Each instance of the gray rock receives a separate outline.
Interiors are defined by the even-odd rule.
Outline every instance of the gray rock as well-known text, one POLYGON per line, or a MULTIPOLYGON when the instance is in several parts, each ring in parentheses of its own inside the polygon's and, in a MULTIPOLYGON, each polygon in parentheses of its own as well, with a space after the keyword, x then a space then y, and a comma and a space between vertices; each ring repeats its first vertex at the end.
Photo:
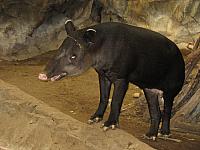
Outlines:
MULTIPOLYGON (((36 0, 32 1, 28 0, 0 0, 0 58, 8 60, 19 60, 29 58, 58 48, 66 36, 64 29, 64 23, 67 18, 72 18, 80 28, 94 24, 89 19, 93 0, 36 0)), ((102 22, 111 21, 109 20, 122 22, 147 28, 157 31, 165 35, 177 43, 184 43, 193 42, 200 34, 200 0, 167 0, 169 1, 161 0, 142 0, 138 1, 116 0, 98 0, 105 5, 102 14, 102 22)))
POLYGON ((48 1, 38 0, 33 1, 25 0, 18 0, 14 1, 8 0, 6 1, 0 1, 0 58, 10 60, 19 60, 29 58, 43 53, 48 51, 57 49, 63 40, 66 36, 64 29, 64 23, 66 19, 70 18, 76 20, 76 21, 80 19, 83 20, 85 19, 85 14, 89 16, 86 12, 90 9, 91 2, 88 0, 83 1, 77 0, 52 0, 48 1))
POLYGON ((123 4, 124 0, 115 0, 117 1, 113 1, 115 9, 119 10, 117 14, 124 18, 127 23, 148 28, 152 30, 157 31, 167 36, 174 41, 178 43, 192 41, 199 35, 200 31, 200 1, 198 0, 175 0, 177 1, 171 0, 166 1, 162 0, 157 0, 135 1, 128 1, 126 5, 123 4), (119 9, 120 4, 122 7, 124 9, 119 9))
POLYGON ((113 131, 103 132, 99 125, 89 125, 76 120, 54 108, 51 107, 39 100, 25 93, 16 87, 12 85, 6 83, 0 80, 0 149, 27 150, 145 150, 153 150, 153 148, 142 142, 137 139, 131 135, 119 129, 113 131))

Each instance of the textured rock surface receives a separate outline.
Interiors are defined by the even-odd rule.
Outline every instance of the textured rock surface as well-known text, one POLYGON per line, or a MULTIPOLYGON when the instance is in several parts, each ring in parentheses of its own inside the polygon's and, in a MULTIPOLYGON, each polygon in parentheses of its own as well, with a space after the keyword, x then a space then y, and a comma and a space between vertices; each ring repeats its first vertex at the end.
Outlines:
POLYGON ((141 26, 147 28, 160 32, 166 35, 176 42, 187 42, 193 40, 194 37, 200 34, 200 0, 175 0, 177 1, 171 0, 136 0, 132 1, 132 0, 127 1, 123 0, 107 0, 110 1, 110 6, 112 6, 112 12, 116 12, 120 16, 128 23, 135 25, 141 26))
MULTIPOLYGON (((1 58, 10 60, 23 59, 37 55, 57 48, 61 43, 65 37, 64 26, 63 28, 64 21, 68 18, 75 20, 77 25, 90 25, 91 21, 85 24, 83 22, 89 18, 93 0, 26 0, 0 0, 0 54, 1 58)), ((120 21, 154 30, 164 34, 177 43, 193 42, 200 32, 200 0, 127 0, 99 0, 104 6, 102 13, 102 22, 109 21, 120 21)))
POLYGON ((48 106, 44 103, 27 94, 20 90, 16 87, 8 84, 0 80, 0 149, 19 150, 154 150, 150 146, 140 141, 131 135, 121 130, 119 130, 104 132, 102 130, 99 126, 95 125, 91 126, 80 122, 65 114, 55 109, 48 106))
POLYGON ((88 0, 41 0, 14 0, 16 1, 8 0, 0 0, 0 54, 1 58, 10 60, 23 59, 37 55, 48 51, 57 49, 57 48, 63 40, 65 36, 64 27, 63 25, 66 19, 71 18, 78 21, 79 18, 84 19, 85 15, 87 16, 87 12, 84 10, 90 10, 91 5, 88 0))
POLYGON ((197 134, 200 134, 200 115, 200 100, 199 102, 200 89, 197 90, 197 91, 192 97, 189 102, 180 109, 172 119, 172 126, 176 128, 176 127, 178 128, 187 129, 185 130, 190 131, 197 134))

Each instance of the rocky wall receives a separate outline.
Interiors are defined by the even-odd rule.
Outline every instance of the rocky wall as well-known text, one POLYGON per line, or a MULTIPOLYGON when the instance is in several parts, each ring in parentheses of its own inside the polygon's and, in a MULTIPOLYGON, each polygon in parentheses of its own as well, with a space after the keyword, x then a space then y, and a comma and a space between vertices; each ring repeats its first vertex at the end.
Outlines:
MULTIPOLYGON (((66 19, 70 18, 74 20, 79 27, 88 26, 94 23, 90 20, 90 16, 93 0, 14 0, 0 0, 0 58, 10 60, 19 60, 24 59, 38 55, 48 51, 57 49, 66 36, 64 29, 64 23, 66 19)), ((200 35, 200 0, 95 0, 101 3, 103 8, 101 12, 101 22, 112 21, 118 21, 151 29, 159 32, 167 36, 178 44, 192 42, 200 35)))
POLYGON ((60 44, 66 36, 64 29, 64 21, 70 18, 76 20, 84 18, 90 10, 91 5, 89 0, 14 0, 0 0, 0 53, 1 59, 14 60, 19 60, 29 58, 40 54, 48 51, 57 49, 60 44))

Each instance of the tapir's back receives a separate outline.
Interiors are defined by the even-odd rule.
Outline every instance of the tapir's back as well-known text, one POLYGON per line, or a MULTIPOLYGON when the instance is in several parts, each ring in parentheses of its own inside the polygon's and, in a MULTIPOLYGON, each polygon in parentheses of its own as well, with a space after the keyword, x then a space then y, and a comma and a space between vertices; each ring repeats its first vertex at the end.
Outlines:
POLYGON ((109 50, 113 55, 112 59, 116 58, 114 65, 121 69, 123 74, 126 72, 129 76, 131 82, 138 85, 138 86, 143 87, 155 88, 156 85, 158 89, 163 86, 168 86, 164 84, 171 84, 168 82, 176 82, 168 80, 175 80, 182 86, 184 79, 184 61, 179 49, 173 42, 164 36, 156 32, 146 29, 119 23, 103 23, 95 26, 95 30, 96 29, 102 32, 102 34, 105 34, 105 40, 109 46, 109 50))

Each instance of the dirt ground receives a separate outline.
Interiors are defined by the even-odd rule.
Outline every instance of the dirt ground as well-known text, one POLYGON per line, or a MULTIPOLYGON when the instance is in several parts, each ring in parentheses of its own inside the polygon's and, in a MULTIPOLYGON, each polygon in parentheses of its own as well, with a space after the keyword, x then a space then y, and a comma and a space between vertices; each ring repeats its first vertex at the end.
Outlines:
MULTIPOLYGON (((87 122, 88 118, 94 113, 98 105, 99 94, 98 85, 98 79, 96 74, 94 70, 90 70, 81 76, 75 77, 66 78, 56 82, 42 82, 38 80, 38 73, 40 73, 44 67, 45 64, 52 55, 52 52, 32 59, 20 62, 8 62, 0 61, 0 79, 11 84, 15 85, 27 93, 43 101, 49 105, 54 107, 78 120, 82 122, 87 122)), ((186 150, 199 150, 200 144, 200 136, 194 135, 187 133, 183 133, 172 130, 172 137, 178 139, 182 141, 181 143, 170 141, 166 141, 159 139, 155 142, 145 140, 141 137, 148 130, 148 123, 143 121, 144 119, 136 115, 127 114, 125 110, 120 117, 120 128, 132 134, 139 139, 157 149, 162 150, 175 150, 179 149, 186 150)), ((137 98, 133 98, 133 92, 141 92, 141 90, 131 84, 125 98, 123 108, 128 108, 125 106, 132 106, 128 109, 135 109, 134 106, 135 102, 137 102, 137 98)), ((105 121, 108 115, 109 108, 103 120, 105 121)))

